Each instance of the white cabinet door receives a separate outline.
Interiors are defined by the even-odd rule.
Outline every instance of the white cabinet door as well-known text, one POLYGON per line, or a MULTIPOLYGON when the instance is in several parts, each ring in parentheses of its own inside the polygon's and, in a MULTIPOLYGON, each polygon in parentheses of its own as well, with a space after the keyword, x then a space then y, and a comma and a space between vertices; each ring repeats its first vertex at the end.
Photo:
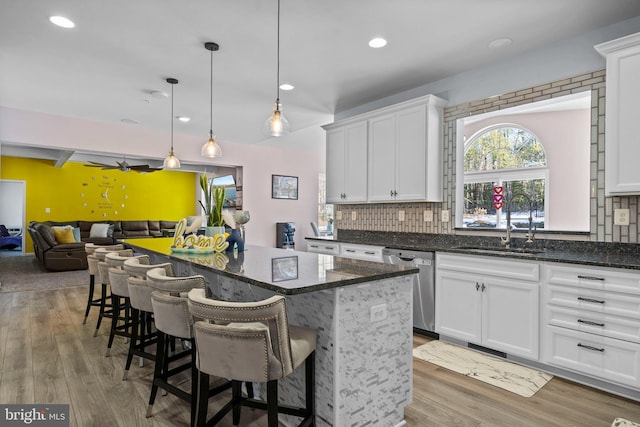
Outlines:
POLYGON ((507 280, 491 277, 484 277, 482 281, 482 340, 484 346, 531 359, 538 359, 539 351, 539 285, 515 280, 507 280))
POLYGON ((346 127, 346 142, 345 146, 347 162, 345 166, 345 202, 363 202, 367 200, 367 123, 364 121, 346 127))
POLYGON ((481 344, 481 304, 480 283, 469 275, 445 270, 436 271, 436 293, 435 330, 440 334, 477 344, 481 344))
POLYGON ((326 143, 327 157, 326 181, 327 189, 327 203, 363 202, 367 200, 367 122, 363 121, 346 126, 328 130, 326 143))
POLYGON ((395 158, 395 201, 402 201, 425 200, 426 196, 426 113, 426 105, 420 106, 404 110, 396 114, 396 135, 395 158))
POLYGON ((326 140, 326 199, 327 203, 338 203, 342 201, 345 190, 344 186, 346 165, 345 146, 345 135, 346 133, 344 128, 338 128, 327 131, 326 140))
POLYGON ((374 118, 369 120, 369 142, 368 146, 369 152, 369 179, 368 200, 374 202, 394 200, 396 165, 395 155, 396 147, 396 123, 395 114, 390 114, 374 118))
POLYGON ((605 193, 609 195, 632 194, 640 194, 640 169, 637 162, 640 157, 640 122, 637 111, 637 102, 640 96, 640 33, 632 35, 598 45, 595 48, 602 54, 606 56, 606 94, 605 155, 605 193))

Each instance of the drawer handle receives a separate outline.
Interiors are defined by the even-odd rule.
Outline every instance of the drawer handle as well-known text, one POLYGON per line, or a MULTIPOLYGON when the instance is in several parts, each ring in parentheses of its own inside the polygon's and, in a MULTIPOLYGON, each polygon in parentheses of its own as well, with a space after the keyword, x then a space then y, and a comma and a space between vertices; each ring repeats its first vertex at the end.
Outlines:
POLYGON ((594 276, 581 275, 577 275, 578 279, 592 280, 595 281, 604 281, 605 279, 606 278, 594 276))
POLYGON ((325 246, 325 249, 329 250, 333 250, 336 248, 329 246, 325 246))
POLYGON ((578 343, 577 346, 588 350, 596 351, 600 352, 604 352, 606 350, 603 348, 599 348, 587 345, 584 345, 580 343, 578 343))
POLYGON ((317 245, 310 245, 310 247, 315 248, 319 248, 319 246, 317 245))
POLYGON ((590 298, 581 297, 577 297, 578 300, 581 301, 595 303, 601 304, 605 304, 605 301, 603 300, 598 300, 590 298))
POLYGON ((371 251, 365 251, 365 254, 370 255, 376 255, 376 253, 371 251))
POLYGON ((589 325, 603 327, 605 326, 605 324, 587 320, 578 319, 577 322, 589 325))
POLYGON ((346 249, 345 252, 355 253, 356 251, 352 249, 346 249))

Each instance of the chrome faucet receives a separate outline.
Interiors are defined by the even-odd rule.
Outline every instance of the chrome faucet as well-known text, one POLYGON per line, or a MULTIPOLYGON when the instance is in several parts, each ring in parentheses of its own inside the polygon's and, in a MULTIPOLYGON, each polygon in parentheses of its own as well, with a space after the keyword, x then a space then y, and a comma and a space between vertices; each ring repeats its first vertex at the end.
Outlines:
POLYGON ((506 202, 507 213, 506 238, 501 238, 501 241, 505 248, 511 248, 511 207, 513 200, 517 197, 524 197, 528 201, 529 205, 528 232, 526 235, 527 239, 525 243, 532 243, 534 238, 536 229, 533 225, 533 200, 530 196, 525 193, 517 193, 513 194, 509 194, 509 198, 506 202))

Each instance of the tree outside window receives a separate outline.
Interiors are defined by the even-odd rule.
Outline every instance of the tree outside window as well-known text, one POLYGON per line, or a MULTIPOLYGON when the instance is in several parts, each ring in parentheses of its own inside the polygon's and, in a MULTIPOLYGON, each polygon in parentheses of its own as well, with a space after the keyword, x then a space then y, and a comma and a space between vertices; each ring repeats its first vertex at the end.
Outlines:
MULTIPOLYGON (((464 173, 464 199, 463 226, 470 228, 506 228, 506 200, 502 199, 503 203, 502 207, 494 205, 494 195, 506 195, 509 191, 513 194, 527 194, 533 201, 533 225, 540 229, 545 227, 545 194, 547 190, 548 172, 544 148, 533 133, 515 125, 498 125, 477 132, 465 146, 464 173), (503 187, 502 193, 493 192, 495 187, 503 187)), ((514 197, 511 206, 511 225, 516 228, 528 228, 529 202, 525 197, 514 197)))

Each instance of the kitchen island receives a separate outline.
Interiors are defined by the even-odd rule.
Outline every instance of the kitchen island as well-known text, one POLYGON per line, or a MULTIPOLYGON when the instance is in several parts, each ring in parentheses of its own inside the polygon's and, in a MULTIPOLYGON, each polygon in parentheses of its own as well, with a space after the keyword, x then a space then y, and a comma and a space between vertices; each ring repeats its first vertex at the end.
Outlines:
MULTIPOLYGON (((418 269, 295 251, 247 245, 244 252, 215 254, 175 253, 170 250, 171 238, 150 239, 128 239, 123 242, 138 252, 150 255, 152 263, 172 262, 179 276, 202 274, 207 280, 208 294, 213 298, 235 301, 258 301, 277 294, 286 295, 289 323, 316 329, 318 335, 316 354, 316 426, 380 425, 393 426, 403 424, 404 408, 412 402, 412 281, 418 269)), ((299 405, 304 394, 304 371, 300 369, 279 383, 280 403, 299 405)), ((296 420, 280 415, 286 425, 294 425, 296 420)))

